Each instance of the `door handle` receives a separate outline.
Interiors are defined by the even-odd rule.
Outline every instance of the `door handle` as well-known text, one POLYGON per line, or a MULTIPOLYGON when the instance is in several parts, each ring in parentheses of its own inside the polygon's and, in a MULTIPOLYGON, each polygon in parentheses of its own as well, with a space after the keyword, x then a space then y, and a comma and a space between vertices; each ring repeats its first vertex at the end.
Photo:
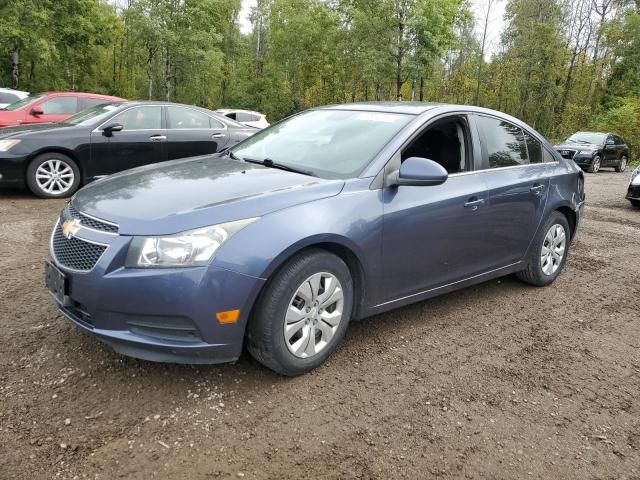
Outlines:
POLYGON ((478 210, 479 206, 480 206, 484 205, 485 201, 484 199, 479 199, 476 197, 472 197, 464 204, 464 208, 474 211, 478 210))
POLYGON ((222 133, 216 133, 211 135, 212 138, 223 138, 226 136, 222 133))
POLYGON ((161 141, 165 141, 167 137, 164 135, 153 135, 149 137, 150 142, 151 141, 157 141, 155 142, 161 141))
POLYGON ((545 185, 541 184, 534 184, 530 189, 531 192, 538 196, 543 194, 545 189, 545 185))

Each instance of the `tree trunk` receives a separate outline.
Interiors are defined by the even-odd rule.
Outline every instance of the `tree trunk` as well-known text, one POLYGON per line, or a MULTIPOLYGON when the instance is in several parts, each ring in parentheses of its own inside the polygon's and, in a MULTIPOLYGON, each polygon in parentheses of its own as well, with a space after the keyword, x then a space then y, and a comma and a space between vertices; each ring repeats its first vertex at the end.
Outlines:
POLYGON ((12 80, 12 85, 14 89, 18 89, 19 85, 19 73, 20 53, 20 45, 16 42, 13 47, 11 54, 12 70, 11 76, 12 80))
POLYGON ((419 96, 419 100, 421 103, 424 99, 424 80, 423 76, 420 77, 419 96))

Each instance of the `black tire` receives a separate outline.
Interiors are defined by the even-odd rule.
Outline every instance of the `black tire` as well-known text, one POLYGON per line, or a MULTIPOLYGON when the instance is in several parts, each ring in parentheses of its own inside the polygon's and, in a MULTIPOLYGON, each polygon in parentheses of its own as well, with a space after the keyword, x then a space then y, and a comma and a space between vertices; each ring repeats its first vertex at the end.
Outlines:
POLYGON ((592 160, 592 161, 587 170, 590 173, 596 173, 600 170, 601 166, 601 157, 597 154, 592 160))
POLYGON ((348 267, 340 258, 324 250, 312 249, 301 253, 290 260, 271 278, 261 294, 247 327, 246 346, 251 355, 260 363, 282 375, 293 376, 305 373, 319 366, 332 354, 343 338, 352 315, 354 294, 353 281, 348 267), (291 301, 301 285, 312 276, 321 272, 327 272, 335 276, 342 287, 343 299, 342 317, 333 336, 319 352, 307 358, 301 358, 293 354, 287 346, 284 333, 285 317, 291 301))
POLYGON ((57 152, 46 152, 35 157, 30 163, 27 169, 26 176, 26 182, 28 187, 33 194, 42 198, 63 198, 71 196, 76 192, 80 185, 80 171, 75 161, 68 156, 57 152), (41 166, 46 171, 52 165, 59 165, 59 172, 64 172, 65 177, 58 180, 58 184, 54 182, 50 192, 38 181, 37 175, 39 175, 38 170, 41 166), (65 185, 68 181, 69 185, 65 185), (65 176, 70 174, 72 176, 65 176))
POLYGON ((640 200, 636 200, 630 199, 630 202, 633 207, 640 208, 640 200))
POLYGON ((623 172, 626 170, 627 162, 628 164, 628 159, 626 155, 623 155, 618 163, 615 168, 615 171, 619 173, 623 172))
POLYGON ((566 217, 558 211, 554 211, 546 220, 538 232, 536 237, 532 245, 527 266, 524 270, 516 273, 517 278, 526 283, 537 286, 546 286, 552 283, 559 275, 563 269, 568 256, 571 238, 571 232, 569 224, 566 217), (541 263, 542 249, 545 244, 545 238, 547 234, 555 225, 559 225, 564 229, 565 239, 564 253, 556 270, 550 274, 545 274, 541 263))

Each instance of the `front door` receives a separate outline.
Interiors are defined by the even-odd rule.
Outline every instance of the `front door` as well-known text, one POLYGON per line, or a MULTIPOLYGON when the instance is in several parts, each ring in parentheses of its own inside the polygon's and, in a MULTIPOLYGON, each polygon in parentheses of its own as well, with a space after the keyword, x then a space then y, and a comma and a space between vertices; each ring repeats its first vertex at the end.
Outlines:
POLYGON ((92 133, 91 150, 91 167, 92 177, 103 176, 144 165, 161 162, 167 160, 167 150, 166 146, 167 132, 164 127, 163 112, 163 107, 158 105, 143 105, 129 108, 103 124, 101 128, 92 133), (122 130, 113 132, 109 134, 103 130, 104 127, 117 124, 122 126, 122 130))

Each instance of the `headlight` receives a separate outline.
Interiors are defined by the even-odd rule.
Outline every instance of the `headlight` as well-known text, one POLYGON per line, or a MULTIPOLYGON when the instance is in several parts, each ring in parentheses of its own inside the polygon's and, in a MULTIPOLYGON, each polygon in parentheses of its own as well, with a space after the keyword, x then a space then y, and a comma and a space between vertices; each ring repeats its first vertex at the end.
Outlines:
POLYGON ((125 262, 126 267, 140 268, 157 267, 181 267, 206 265, 221 245, 237 232, 257 219, 256 217, 192 230, 173 235, 160 237, 135 237, 130 245, 125 262))
POLYGON ((579 156, 581 154, 586 155, 590 155, 594 153, 594 151, 592 150, 579 150, 578 152, 579 156))
POLYGON ((637 167, 632 173, 630 184, 635 185, 640 185, 640 167, 637 167))
POLYGON ((0 152, 5 152, 7 151, 16 145, 20 143, 21 140, 17 139, 7 139, 5 140, 0 140, 0 152))

